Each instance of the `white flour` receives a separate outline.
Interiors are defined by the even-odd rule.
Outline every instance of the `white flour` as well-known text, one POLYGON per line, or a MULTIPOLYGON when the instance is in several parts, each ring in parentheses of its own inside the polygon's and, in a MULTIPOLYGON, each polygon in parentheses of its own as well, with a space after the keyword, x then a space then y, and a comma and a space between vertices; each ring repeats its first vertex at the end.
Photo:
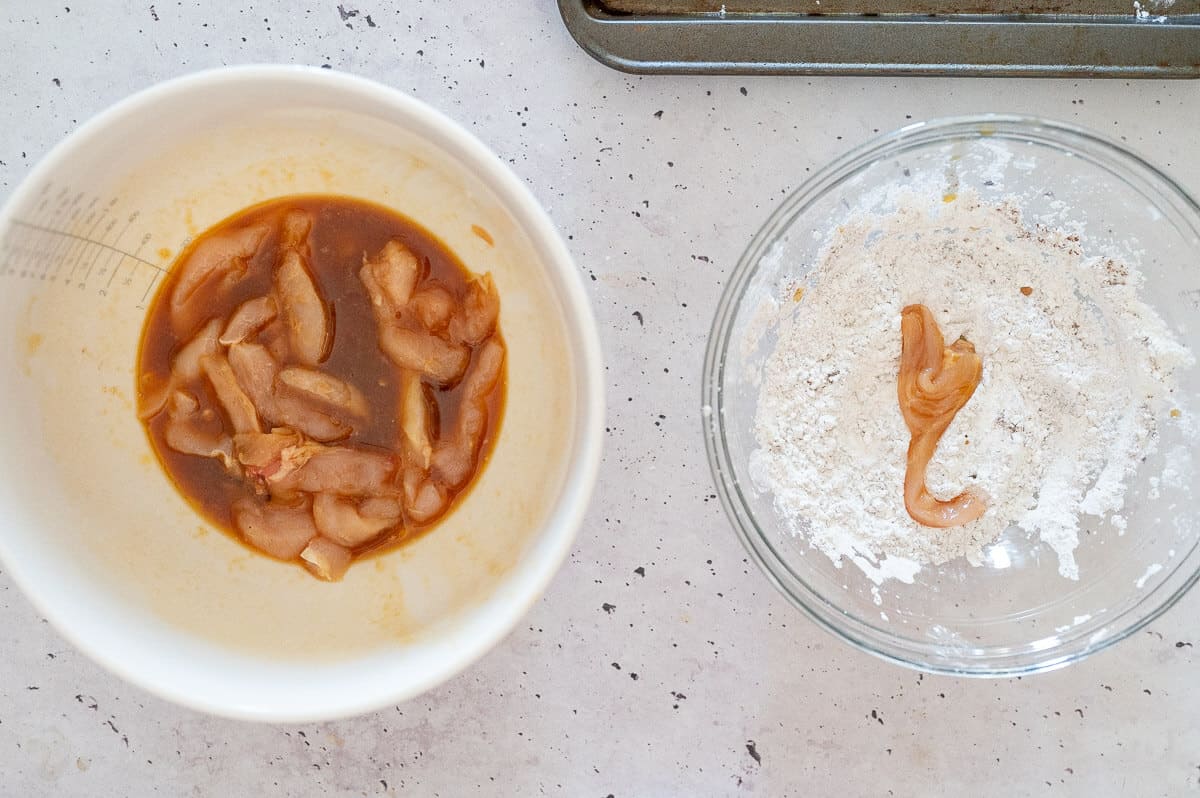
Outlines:
POLYGON ((890 217, 857 217, 836 230, 806 281, 799 302, 785 301, 777 347, 766 364, 759 396, 751 474, 760 488, 773 492, 777 509, 791 527, 836 562, 849 557, 877 584, 889 576, 911 582, 921 565, 963 557, 978 565, 982 549, 1014 524, 1039 538, 1057 554, 1062 576, 1078 579, 1074 556, 1081 514, 1105 516, 1122 510, 1126 480, 1155 445, 1158 420, 1172 410, 1173 372, 1194 362, 1154 312, 1136 296, 1141 275, 1123 262, 1083 257, 1077 236, 1026 227, 1014 206, 991 207, 962 196, 935 209, 909 201, 890 217), (959 528, 933 529, 917 525, 904 510, 902 489, 909 436, 899 409, 896 390, 902 306, 920 302, 931 308, 947 342, 966 335, 983 358, 983 381, 943 437, 927 474, 927 485, 937 498, 948 499, 971 485, 990 499, 982 519, 959 528))

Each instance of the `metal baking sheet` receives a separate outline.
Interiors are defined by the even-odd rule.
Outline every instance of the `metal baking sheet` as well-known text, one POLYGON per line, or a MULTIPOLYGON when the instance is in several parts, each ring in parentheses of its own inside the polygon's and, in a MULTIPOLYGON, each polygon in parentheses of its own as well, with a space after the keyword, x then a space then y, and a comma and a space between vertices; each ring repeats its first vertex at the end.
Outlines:
POLYGON ((606 65, 629 72, 671 73, 909 75, 1182 78, 1200 78, 1200 0, 1050 0, 1041 3, 1016 0, 724 0, 559 0, 560 11, 572 34, 584 49, 606 65))

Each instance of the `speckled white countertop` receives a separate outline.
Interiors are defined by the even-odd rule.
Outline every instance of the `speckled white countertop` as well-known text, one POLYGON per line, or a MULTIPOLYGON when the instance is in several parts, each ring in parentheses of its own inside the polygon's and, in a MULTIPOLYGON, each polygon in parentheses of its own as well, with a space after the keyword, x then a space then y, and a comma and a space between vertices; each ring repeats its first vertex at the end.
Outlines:
POLYGON ((60 2, 0 4, 0 200, 8 194, 37 159, 77 124, 121 97, 163 78, 222 64, 281 61, 325 65, 371 77, 413 93, 466 124, 523 175, 569 240, 598 316, 609 368, 606 455, 592 511, 567 564, 519 629, 469 671, 420 699, 354 720, 301 727, 253 725, 210 718, 168 704, 110 676, 68 646, 0 573, 0 794, 16 796, 271 795, 551 795, 576 796, 823 795, 1069 795, 1176 796, 1200 793, 1200 591, 1117 648, 1051 675, 999 682, 927 677, 879 662, 838 642, 787 605, 748 562, 714 498, 700 433, 698 384, 705 336, 724 281, 746 243, 779 199, 824 162, 866 138, 916 119, 981 111, 1026 112, 1077 122, 1123 140, 1200 193, 1200 82, 638 77, 616 73, 592 61, 568 37, 552 0, 464 3, 442 0, 213 3, 60 2))

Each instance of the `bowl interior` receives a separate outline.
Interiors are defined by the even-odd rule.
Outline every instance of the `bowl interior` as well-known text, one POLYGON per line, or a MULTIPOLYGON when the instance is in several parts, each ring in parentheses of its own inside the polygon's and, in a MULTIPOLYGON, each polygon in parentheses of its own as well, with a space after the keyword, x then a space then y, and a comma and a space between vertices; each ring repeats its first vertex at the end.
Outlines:
MULTIPOLYGON (((855 209, 882 215, 896 209, 897 198, 907 190, 934 197, 975 192, 985 201, 1017 197, 1028 220, 1081 230, 1086 254, 1117 251, 1139 264, 1147 280, 1142 295, 1193 353, 1200 353, 1200 211, 1176 186, 1137 159, 1081 131, 1028 120, 991 118, 918 126, 889 136, 835 163, 785 202, 746 253, 719 313, 709 354, 710 454, 727 507, 741 535, 772 579, 792 600, 837 633, 872 652, 922 669, 996 675, 1055 667, 1120 638, 1170 604, 1193 580, 1200 564, 1198 512, 1189 494, 1195 480, 1196 423, 1164 425, 1157 451, 1128 483, 1125 533, 1090 515, 1083 518, 1078 549, 1079 582, 1062 578, 1054 552, 1014 526, 986 551, 983 566, 973 568, 963 559, 921 569, 912 585, 891 579, 878 588, 849 561, 842 568, 787 530, 768 493, 758 490, 748 472, 762 369, 776 342, 775 316, 783 287, 816 264, 829 233, 855 209)), ((1197 418, 1200 370, 1194 367, 1178 376, 1186 417, 1197 418)))
POLYGON ((0 491, 0 554, 46 614, 86 650, 125 675, 171 697, 215 711, 257 717, 320 717, 348 712, 408 696, 458 670, 506 632, 542 589, 569 546, 594 449, 594 351, 588 347, 589 317, 573 308, 574 276, 561 243, 523 187, 473 139, 416 101, 365 81, 300 70, 255 69, 213 73, 148 91, 91 123, 50 156, 12 200, 0 225, 0 304, 5 486, 0 491), (475 272, 492 271, 502 299, 501 325, 508 345, 508 402, 491 462, 465 501, 432 534, 352 568, 341 584, 322 584, 296 567, 253 554, 197 517, 161 472, 134 412, 134 365, 145 308, 175 255, 193 235, 248 204, 295 193, 334 193, 372 200, 408 215, 438 236, 475 272))

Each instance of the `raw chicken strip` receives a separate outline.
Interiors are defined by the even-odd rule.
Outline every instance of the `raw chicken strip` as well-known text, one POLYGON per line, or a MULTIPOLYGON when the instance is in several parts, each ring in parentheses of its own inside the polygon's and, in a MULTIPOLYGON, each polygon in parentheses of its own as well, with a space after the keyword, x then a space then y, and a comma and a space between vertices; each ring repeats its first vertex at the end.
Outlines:
POLYGON ((453 432, 435 449, 432 461, 433 474, 446 485, 456 489, 462 486, 470 477, 476 465, 476 456, 487 428, 488 417, 487 398, 499 379, 504 362, 505 352, 503 345, 495 340, 489 340, 478 351, 475 362, 464 378, 458 416, 455 420, 453 432))
POLYGON ((235 435, 233 439, 233 449, 236 459, 247 471, 255 476, 280 478, 280 470, 287 468, 295 469, 320 448, 319 444, 307 443, 299 433, 285 428, 277 428, 268 433, 246 433, 235 435))
POLYGON ((427 480, 419 485, 408 508, 408 516, 414 523, 421 524, 431 521, 445 510, 448 504, 448 496, 445 489, 433 481, 427 480))
POLYGON ((230 474, 236 474, 239 470, 233 459, 232 441, 215 422, 215 414, 206 419, 201 412, 198 399, 183 390, 174 390, 166 404, 167 414, 164 430, 164 440, 169 448, 179 453, 219 459, 230 474))
POLYGON ((364 518, 375 519, 398 519, 403 513, 398 499, 387 496, 378 496, 365 498, 359 505, 359 512, 364 518))
POLYGON ((412 251, 397 239, 392 239, 373 258, 364 257, 363 266, 360 276, 366 286, 378 313, 384 310, 393 315, 403 310, 411 298, 423 271, 422 265, 412 251))
POLYGON ((904 493, 905 509, 918 524, 938 528, 956 527, 975 521, 987 511, 987 501, 977 492, 969 489, 948 500, 939 500, 928 491, 926 484, 926 470, 941 437, 963 406, 970 400, 982 377, 982 360, 969 341, 961 337, 948 347, 932 313, 924 304, 906 306, 901 312, 902 353, 897 382, 897 391, 900 408, 911 436, 907 453, 904 493))
POLYGON ((277 390, 278 364, 264 346, 241 342, 230 347, 228 359, 239 383, 251 400, 261 416, 274 425, 295 429, 318 441, 331 441, 343 439, 353 431, 350 425, 312 407, 298 396, 277 390))
POLYGON ((456 342, 477 345, 491 335, 497 323, 500 308, 499 297, 490 273, 486 273, 468 283, 467 292, 460 309, 449 322, 448 332, 451 339, 456 342))
POLYGON ((259 344, 241 343, 229 347, 228 360, 241 386, 264 417, 274 421, 274 381, 279 369, 278 364, 265 348, 259 344))
POLYGON ((278 310, 274 298, 268 295, 248 300, 235 309, 219 338, 219 343, 226 346, 244 341, 256 333, 276 318, 278 310))
POLYGON ((200 406, 199 402, 193 395, 182 390, 176 390, 171 394, 168 404, 168 412, 173 417, 187 417, 199 412, 200 406))
POLYGON ((318 533, 311 514, 306 507, 284 507, 265 503, 249 498, 243 498, 233 502, 233 523, 248 543, 267 554, 282 560, 291 560, 301 554, 318 533))
POLYGON ((164 439, 170 448, 178 453, 218 459, 228 468, 232 463, 232 443, 230 438, 222 433, 215 433, 201 429, 185 420, 169 419, 164 432, 164 439))
POLYGON ((373 496, 384 495, 393 490, 388 484, 395 470, 395 464, 392 457, 382 452, 346 446, 322 447, 310 456, 303 465, 280 479, 271 482, 272 492, 281 495, 297 492, 315 493, 326 492, 348 496, 373 496))
POLYGON ((372 268, 368 265, 364 255, 364 266, 360 269, 359 276, 368 296, 377 324, 382 325, 395 321, 398 311, 388 299, 383 290, 374 276, 372 268))
POLYGON ((420 289, 412 297, 409 307, 413 317, 428 331, 438 333, 444 331, 453 316, 455 308, 455 298, 449 290, 439 285, 434 284, 420 289))
POLYGON ((138 416, 144 420, 154 416, 161 410, 173 392, 188 383, 196 381, 202 377, 201 358, 220 352, 218 337, 221 327, 221 319, 212 319, 201 328, 191 340, 179 349, 172 362, 172 372, 167 382, 155 390, 147 391, 138 416))
POLYGON ((451 385, 461 377, 470 360, 470 351, 467 347, 450 343, 434 335, 390 324, 379 326, 379 344, 384 353, 400 368, 421 373, 440 385, 451 385))
POLYGON ((279 382, 315 401, 322 402, 361 418, 368 418, 369 408, 366 398, 357 387, 331 375, 316 370, 299 367, 286 367, 279 372, 278 377, 279 382))
MULTIPOLYGON (((355 501, 327 493, 319 493, 313 499, 313 515, 318 530, 323 536, 336 543, 352 549, 376 538, 385 530, 397 524, 401 519, 400 507, 394 500, 380 499, 370 499, 366 501, 389 503, 394 512, 380 517, 366 515, 363 507, 356 506, 355 501)), ((377 505, 375 511, 382 512, 377 505)))
POLYGON ((278 317, 267 325, 258 333, 257 342, 264 346, 275 360, 282 363, 290 360, 290 355, 287 330, 283 322, 278 317))
POLYGON ((352 559, 352 553, 347 549, 334 542, 323 537, 315 537, 300 554, 306 568, 316 576, 327 581, 339 581, 345 573, 352 559))
POLYGON ((280 249, 304 250, 307 254, 308 246, 307 238, 312 228, 313 220, 311 214, 299 209, 293 209, 286 213, 282 222, 281 228, 280 249))
POLYGON ((199 379, 202 373, 201 362, 202 358, 219 353, 219 332, 222 324, 220 319, 211 319, 176 355, 172 364, 172 376, 179 385, 199 379))
POLYGON ((429 469, 433 450, 432 443, 432 420, 429 399, 420 375, 410 371, 403 371, 400 380, 400 406, 399 411, 404 451, 408 462, 415 463, 423 469, 429 469))
POLYGON ((327 357, 333 338, 333 320, 302 257, 297 250, 288 250, 283 256, 275 274, 275 285, 279 299, 280 313, 285 325, 292 355, 305 365, 316 365, 327 357))
POLYGON ((272 408, 274 414, 268 417, 274 424, 294 428, 317 441, 332 442, 344 439, 354 431, 349 423, 313 408, 300 398, 284 393, 277 393, 272 408))
POLYGON ((406 517, 413 524, 425 524, 439 516, 448 507, 449 497, 446 489, 436 482, 428 478, 426 472, 415 465, 405 469, 403 483, 406 517))
POLYGON ((248 442, 244 434, 234 438, 234 453, 243 464, 244 473, 250 480, 255 493, 259 495, 271 494, 284 499, 295 500, 297 491, 279 487, 280 483, 324 449, 322 444, 306 441, 296 444, 284 445, 272 454, 271 448, 285 442, 281 440, 248 442))
POLYGON ((231 422, 235 433, 261 432, 261 425, 254 405, 242 389, 227 359, 219 354, 207 356, 201 359, 201 367, 231 422))
POLYGON ((207 237, 198 244, 181 268, 183 269, 172 292, 170 309, 173 330, 177 336, 189 335, 206 308, 203 303, 193 302, 202 287, 218 276, 235 281, 245 274, 249 261, 255 254, 270 231, 270 226, 264 223, 241 228, 223 235, 207 237))

